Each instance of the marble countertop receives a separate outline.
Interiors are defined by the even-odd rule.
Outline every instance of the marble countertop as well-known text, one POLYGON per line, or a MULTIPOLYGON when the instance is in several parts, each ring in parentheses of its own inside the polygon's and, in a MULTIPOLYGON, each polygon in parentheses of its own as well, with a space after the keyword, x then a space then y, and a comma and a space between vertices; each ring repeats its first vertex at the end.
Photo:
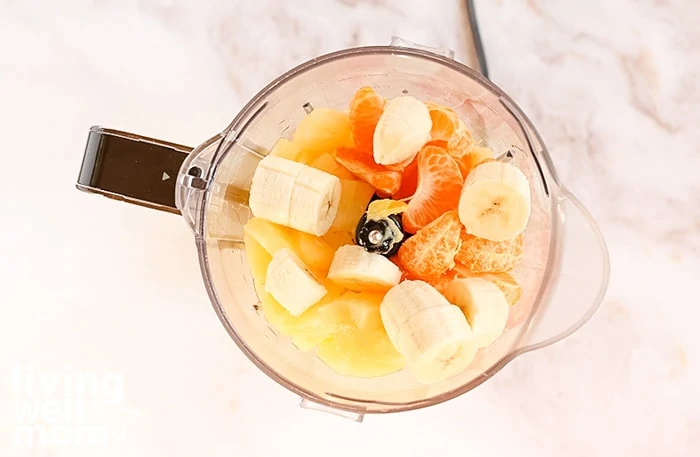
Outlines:
POLYGON ((567 340, 517 359, 480 388, 446 404, 400 415, 368 416, 362 424, 298 407, 298 398, 258 372, 231 341, 208 304, 189 228, 174 216, 83 194, 74 189, 88 126, 98 124, 194 146, 227 124, 244 102, 276 75, 316 55, 351 46, 387 43, 393 34, 424 45, 453 48, 460 60, 468 56, 460 1, 318 0, 299 2, 276 0, 72 0, 63 2, 0 0, 0 129, 3 147, 0 186, 0 307, 0 456, 98 456, 147 455, 274 456, 289 453, 342 456, 387 454, 500 457, 587 456, 688 457, 700 454, 700 273, 700 127, 700 9, 695 0, 595 0, 587 2, 544 0, 476 0, 492 80, 512 96, 540 128, 564 181, 597 218, 609 245, 612 273, 606 300, 591 321, 567 340), (62 438, 79 418, 64 416, 77 401, 77 375, 90 375, 105 414, 93 420, 110 425, 110 446, 92 449, 62 438), (67 405, 46 419, 69 426, 58 432, 53 447, 13 445, 17 428, 27 421, 35 401, 45 402, 50 393, 67 405))

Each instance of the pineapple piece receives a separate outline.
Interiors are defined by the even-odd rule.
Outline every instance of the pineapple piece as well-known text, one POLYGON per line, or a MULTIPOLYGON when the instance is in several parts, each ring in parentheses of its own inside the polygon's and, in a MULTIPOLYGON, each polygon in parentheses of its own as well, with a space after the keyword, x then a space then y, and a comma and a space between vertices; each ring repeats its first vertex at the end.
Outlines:
POLYGON ((244 233, 257 241, 271 256, 278 250, 284 248, 289 248, 312 270, 321 276, 325 276, 331 264, 334 254, 334 249, 321 238, 287 227, 273 223, 265 219, 254 217, 247 222, 244 228, 244 233))
POLYGON ((394 347, 390 341, 382 323, 379 308, 384 294, 348 291, 328 306, 334 308, 334 313, 343 319, 347 319, 346 325, 319 344, 318 349, 318 357, 333 370, 342 375, 367 378, 386 375, 401 370, 405 365, 405 359, 394 347))
POLYGON ((288 229, 291 237, 294 243, 302 254, 298 254, 303 261, 307 265, 321 276, 325 277, 327 274, 333 259, 335 251, 324 239, 310 234, 292 229, 288 229))
POLYGON ((269 154, 290 160, 297 161, 301 158, 301 148, 297 145, 291 141, 285 138, 280 138, 276 144, 273 147, 269 154))
POLYGON ((305 163, 310 163, 322 154, 334 151, 340 147, 352 147, 354 143, 351 131, 349 118, 347 113, 338 110, 327 108, 317 108, 304 117, 297 127, 293 137, 293 142, 303 151, 301 160, 305 163))
POLYGON ((331 227, 330 231, 344 231, 354 233, 360 219, 365 212, 370 201, 375 192, 374 188, 363 181, 341 179, 341 198, 337 215, 331 227))
POLYGON ((332 230, 328 232, 322 238, 330 245, 332 249, 337 250, 339 247, 350 244, 355 244, 353 232, 346 231, 340 230, 332 230))
POLYGON ((345 291, 330 281, 326 280, 322 282, 329 292, 320 301, 298 316, 294 316, 290 313, 270 295, 263 291, 260 297, 263 314, 270 325, 282 334, 292 337, 293 342, 301 351, 309 351, 341 329, 347 323, 343 318, 327 308, 345 291))
POLYGON ((342 180, 346 179, 351 180, 355 179, 354 175, 336 161, 332 154, 328 153, 323 153, 309 164, 312 167, 336 176, 342 180))
POLYGON ((473 146, 470 153, 469 152, 470 165, 472 169, 477 165, 486 160, 496 158, 493 150, 488 147, 473 146))
POLYGON ((265 290, 265 285, 267 268, 273 256, 267 252, 253 237, 247 234, 244 234, 244 247, 254 284, 255 289, 259 298, 265 290))

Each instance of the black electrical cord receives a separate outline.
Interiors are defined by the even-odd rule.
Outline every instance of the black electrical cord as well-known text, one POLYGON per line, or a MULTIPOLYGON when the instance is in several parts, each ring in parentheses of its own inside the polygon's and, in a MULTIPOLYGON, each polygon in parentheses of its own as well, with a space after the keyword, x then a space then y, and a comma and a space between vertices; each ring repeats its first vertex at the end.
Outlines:
POLYGON ((477 59, 478 60, 482 75, 487 78, 489 77, 486 57, 480 35, 476 11, 473 0, 466 0, 467 4, 467 10, 469 18, 471 31, 477 59))

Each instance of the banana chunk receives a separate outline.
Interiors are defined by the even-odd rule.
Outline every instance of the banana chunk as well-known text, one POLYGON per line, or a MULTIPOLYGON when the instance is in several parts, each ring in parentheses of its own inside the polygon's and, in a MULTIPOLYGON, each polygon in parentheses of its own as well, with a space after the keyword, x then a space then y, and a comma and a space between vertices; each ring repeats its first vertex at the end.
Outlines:
POLYGON ((417 280, 405 280, 392 288, 386 293, 380 307, 381 318, 389 337, 398 349, 398 344, 395 339, 401 329, 408 321, 413 316, 427 309, 434 307, 442 307, 451 305, 449 301, 439 292, 429 284, 423 281, 417 280))
POLYGON ((462 312, 457 306, 450 305, 426 309, 409 319, 399 332, 397 339, 399 352, 405 357, 412 372, 418 381, 429 384, 441 381, 452 377, 464 371, 475 358, 478 348, 475 343, 470 327, 462 312))
POLYGON ((495 161, 491 161, 477 165, 469 174, 463 187, 459 202, 458 211, 460 220, 469 234, 492 241, 503 241, 511 239, 522 233, 526 226, 530 215, 531 207, 530 187, 527 178, 519 168, 511 164, 495 161))
POLYGON ((367 252, 361 246, 353 245, 345 245, 338 248, 335 254, 328 273, 328 279, 345 288, 356 291, 377 292, 386 291, 400 282, 402 274, 398 266, 382 255, 367 252))
POLYGON ((269 264, 266 272, 265 289, 275 300, 294 316, 298 316, 326 296, 327 290, 313 275, 305 264, 288 248, 283 248, 276 251, 269 264))
POLYGON ((432 126, 432 121, 426 104, 411 96, 400 96, 391 100, 386 104, 383 112, 378 121, 373 138, 373 154, 376 164, 387 165, 397 164, 414 158, 430 138, 430 133, 432 126))
POLYGON ((460 308, 452 304, 434 288, 423 281, 406 280, 394 287, 385 295, 380 307, 381 318, 390 340, 397 350, 406 358, 407 364, 418 381, 427 384, 438 382, 456 375, 466 369, 474 358, 477 350, 471 329, 464 314, 460 308))
POLYGON ((445 297, 452 303, 460 308, 464 313, 471 327, 475 344, 479 348, 488 346, 501 336, 507 323, 510 306, 506 297, 502 290, 492 282, 481 278, 474 277, 470 278, 454 279, 444 291, 445 297))
POLYGON ((269 155, 260 161, 253 176, 250 193, 249 204, 252 215, 317 236, 322 236, 328 231, 337 215, 341 194, 340 180, 335 176, 309 166, 276 156, 269 155))

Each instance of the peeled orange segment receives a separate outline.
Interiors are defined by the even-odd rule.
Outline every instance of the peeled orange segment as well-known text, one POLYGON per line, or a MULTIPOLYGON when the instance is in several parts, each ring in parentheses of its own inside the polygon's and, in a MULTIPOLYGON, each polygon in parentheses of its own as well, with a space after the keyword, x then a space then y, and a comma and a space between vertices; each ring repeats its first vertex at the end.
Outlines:
POLYGON ((447 150, 458 162, 470 153, 473 146, 473 140, 472 136, 461 119, 459 119, 457 127, 450 139, 447 140, 447 150))
POLYGON ((383 295, 363 292, 347 292, 328 305, 325 311, 339 317, 335 319, 343 323, 342 330, 334 333, 331 337, 325 339, 318 347, 317 353, 320 359, 333 370, 341 375, 368 378, 386 375, 401 370, 405 365, 404 357, 394 348, 383 326, 379 310, 383 295))
POLYGON ((486 160, 495 158, 495 154, 491 148, 478 146, 473 146, 471 150, 469 155, 470 161, 471 166, 474 167, 479 164, 486 160))
POLYGON ((516 304, 522 295, 522 288, 510 274, 505 272, 495 273, 474 273, 466 266, 456 261, 455 267, 439 279, 433 282, 434 287, 442 292, 449 282, 456 278, 464 278, 475 277, 485 279, 492 282, 499 287, 506 297, 508 303, 512 306, 516 304))
POLYGON ((385 165, 386 168, 392 171, 394 171, 403 172, 406 168, 408 166, 415 161, 415 158, 410 158, 408 159, 403 161, 396 164, 385 165))
POLYGON ((523 234, 519 235, 515 238, 509 240, 496 242, 470 235, 463 231, 462 234, 462 244, 459 251, 456 256, 455 260, 466 266, 474 273, 493 272, 506 272, 511 270, 519 264, 524 254, 523 239, 523 234))
POLYGON ((350 127, 350 122, 347 114, 341 111, 328 108, 317 108, 304 117, 296 128, 292 141, 302 150, 301 159, 304 163, 310 163, 323 153, 331 152, 340 147, 352 147, 354 144, 350 127))
POLYGON ((277 156, 286 159, 294 161, 298 161, 301 156, 301 148, 296 144, 289 140, 285 138, 280 138, 269 153, 269 155, 277 156))
POLYGON ((431 137, 431 142, 443 142, 444 146, 448 152, 457 162, 463 173, 463 177, 466 177, 466 162, 462 167, 462 159, 469 154, 473 143, 472 137, 465 125, 456 112, 450 108, 430 102, 426 102, 432 122, 431 137))
POLYGON ((415 158, 408 166, 406 166, 402 173, 401 185, 398 191, 392 196, 394 199, 401 200, 410 198, 416 193, 418 182, 418 162, 415 158))
POLYGON ((450 108, 431 102, 426 102, 432 122, 432 127, 430 133, 431 141, 440 140, 447 142, 451 139, 459 125, 460 120, 457 114, 450 108))
POLYGON ((382 166, 375 163, 371 155, 369 155, 355 148, 339 148, 335 155, 337 162, 343 166, 356 176, 374 187, 379 191, 385 195, 391 195, 395 193, 399 190, 401 183, 401 173, 389 170, 382 166))
POLYGON ((337 162, 331 153, 323 153, 309 164, 312 167, 336 176, 340 179, 355 179, 355 176, 337 162))
POLYGON ((512 306, 516 304, 522 295, 522 288, 510 274, 503 272, 499 273, 486 273, 477 275, 492 282, 504 293, 509 304, 512 306))
POLYGON ((433 145, 424 147, 417 157, 418 178, 416 191, 409 203, 409 207, 403 215, 404 229, 410 233, 414 233, 431 222, 444 213, 458 207, 463 182, 461 173, 457 164, 451 156, 442 148, 433 145))
POLYGON ((456 211, 448 211, 421 229, 416 234, 405 241, 398 251, 398 259, 402 269, 423 280, 437 279, 444 274, 454 266, 454 259, 460 247, 460 233, 462 228, 456 211))
POLYGON ((495 159, 495 154, 489 147, 472 146, 469 154, 462 157, 458 163, 465 179, 471 171, 474 168, 478 165, 487 161, 495 159))
POLYGON ((366 86, 359 89, 355 94, 349 105, 349 117, 351 130, 355 144, 358 149, 367 153, 371 154, 373 150, 373 140, 375 129, 384 109, 386 101, 370 87, 366 86))

